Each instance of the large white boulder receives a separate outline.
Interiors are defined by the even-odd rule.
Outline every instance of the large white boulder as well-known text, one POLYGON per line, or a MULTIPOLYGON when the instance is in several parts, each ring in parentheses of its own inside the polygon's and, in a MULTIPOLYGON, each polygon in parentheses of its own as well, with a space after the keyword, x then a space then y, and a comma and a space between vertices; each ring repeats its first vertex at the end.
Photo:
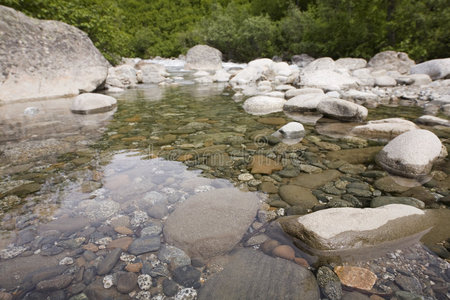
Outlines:
POLYGON ((367 62, 365 59, 359 58, 341 58, 337 60, 336 59, 335 64, 337 68, 342 68, 351 71, 359 69, 364 68, 367 66, 367 62))
POLYGON ((380 151, 376 157, 377 163, 389 172, 400 176, 414 178, 420 176, 426 175, 431 171, 433 164, 438 158, 447 156, 446 150, 439 139, 435 134, 427 130, 419 129, 417 130, 413 130, 403 133, 392 140, 380 151))
POLYGON ((392 204, 375 208, 333 208, 322 210, 296 218, 287 219, 280 221, 283 228, 287 233, 301 240, 314 249, 325 250, 345 250, 377 245, 386 242, 394 241, 403 238, 419 233, 427 229, 427 222, 423 222, 425 214, 422 210, 412 206, 399 204, 392 204))
POLYGON ((367 118, 368 112, 367 108, 363 106, 345 100, 334 98, 329 98, 321 101, 320 102, 317 107, 317 111, 318 111, 326 116, 340 120, 345 121, 361 121, 367 118))
POLYGON ((230 81, 231 86, 234 88, 240 87, 251 84, 255 84, 257 80, 261 78, 263 70, 261 68, 253 66, 248 66, 242 70, 237 73, 230 81))
POLYGON ((0 6, 0 103, 12 102, 22 100, 75 96, 82 92, 89 92, 94 90, 105 82, 108 70, 109 64, 84 32, 72 26, 56 21, 47 21, 34 19, 5 6, 0 6))
POLYGON ((397 71, 402 74, 407 74, 410 72, 410 68, 415 65, 415 62, 409 58, 407 53, 402 52, 390 51, 385 51, 377 54, 368 61, 368 66, 376 70, 381 69, 388 71, 397 71))
POLYGON ((222 68, 222 53, 218 50, 212 47, 205 45, 197 45, 188 50, 186 56, 186 60, 185 69, 192 70, 218 70, 222 68))
POLYGON ((381 139, 386 139, 390 140, 399 135, 408 131, 413 130, 419 129, 419 127, 412 122, 404 119, 398 118, 389 118, 385 119, 370 121, 367 124, 354 127, 351 131, 351 134, 354 135, 366 138, 381 139))
POLYGON ((228 82, 231 76, 232 75, 223 69, 219 69, 221 70, 217 70, 213 77, 212 77, 214 82, 228 82))
POLYGON ((77 96, 73 99, 71 107, 71 111, 74 113, 83 114, 92 114, 97 113, 106 112, 113 109, 117 105, 117 100, 113 97, 101 94, 91 93, 86 93, 77 96))
POLYGON ((138 82, 136 69, 132 66, 126 64, 121 66, 112 67, 108 69, 108 76, 106 80, 106 84, 113 87, 126 88, 135 86, 138 82))
POLYGON ((346 71, 342 71, 329 69, 322 69, 311 71, 306 70, 311 64, 303 71, 305 72, 301 74, 300 79, 301 79, 300 83, 302 86, 313 87, 319 88, 327 90, 341 90, 345 88, 352 87, 357 85, 357 79, 349 75, 346 71))
POLYGON ((336 69, 336 65, 333 59, 329 57, 323 57, 315 60, 308 64, 304 69, 305 72, 309 72, 321 70, 332 70, 336 69))
POLYGON ((244 102, 243 107, 245 111, 251 114, 256 115, 263 115, 282 111, 284 105, 286 101, 282 98, 277 97, 261 96, 256 96, 249 98, 244 102))
POLYGON ((168 217, 164 227, 164 235, 168 243, 176 246, 184 251, 192 258, 206 259, 227 253, 239 242, 253 221, 259 205, 259 200, 255 194, 242 192, 233 188, 225 188, 199 193, 191 197, 176 207, 175 211, 168 217))
POLYGON ((426 74, 430 76, 434 80, 446 78, 450 75, 450 58, 446 58, 442 59, 436 59, 428 61, 412 66, 410 70, 411 74, 426 74))
POLYGON ((169 74, 164 66, 160 64, 151 63, 143 61, 142 61, 135 65, 136 69, 143 71, 142 72, 142 83, 158 83, 162 82, 166 80, 166 76, 169 76, 169 74))

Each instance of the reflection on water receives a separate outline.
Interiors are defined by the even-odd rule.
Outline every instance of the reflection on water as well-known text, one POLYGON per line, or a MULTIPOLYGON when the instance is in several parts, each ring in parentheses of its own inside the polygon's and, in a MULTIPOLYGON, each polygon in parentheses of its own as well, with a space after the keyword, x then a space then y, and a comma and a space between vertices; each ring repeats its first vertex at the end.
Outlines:
MULTIPOLYGON (((265 223, 283 214, 305 213, 296 205, 287 204, 278 192, 279 187, 290 184, 300 174, 324 174, 323 170, 339 169, 342 178, 329 180, 310 190, 318 200, 315 209, 350 205, 369 206, 371 198, 390 193, 375 185, 377 179, 388 176, 373 163, 367 141, 341 138, 352 127, 351 123, 337 123, 322 119, 317 127, 313 126, 318 116, 294 116, 278 113, 263 117, 245 114, 240 103, 235 103, 224 86, 219 84, 206 85, 188 84, 190 79, 188 75, 185 80, 169 86, 144 85, 113 95, 118 98, 117 112, 92 115, 78 115, 70 113, 70 99, 49 100, 0 107, 0 252, 0 287, 10 292, 16 291, 17 299, 30 295, 38 299, 48 295, 49 291, 36 289, 39 281, 55 278, 71 281, 59 296, 68 297, 85 292, 95 296, 95 289, 114 297, 127 294, 103 287, 104 274, 95 273, 103 259, 115 247, 127 250, 133 242, 146 238, 144 245, 158 245, 143 254, 117 260, 110 273, 120 277, 129 265, 138 264, 142 268, 136 273, 153 277, 152 295, 163 295, 161 279, 173 276, 174 268, 172 262, 162 262, 158 256, 166 241, 162 231, 166 219, 178 204, 199 193, 231 187, 257 193, 267 203, 247 231, 238 247, 253 247, 274 254, 260 245, 267 241, 293 249, 297 263, 316 267, 325 262, 352 263, 371 269, 379 276, 378 295, 391 295, 398 288, 388 276, 416 273, 408 260, 414 260, 419 269, 428 266, 434 280, 440 276, 442 261, 424 249, 416 237, 384 249, 362 249, 357 253, 320 253, 301 250, 300 243, 284 234, 274 223, 265 223), (285 145, 271 135, 282 126, 296 118, 305 122, 306 135, 300 143, 285 145), (358 187, 352 195, 345 186, 351 183, 358 187), (250 173, 257 166, 261 172, 250 173), (142 232, 155 234, 149 237, 142 232), (252 160, 257 155, 262 159, 252 160)), ((445 194, 449 164, 448 159, 435 168, 441 172, 421 192, 429 196, 433 193, 445 194)), ((448 236, 445 223, 438 221, 440 230, 433 230, 422 239, 435 245, 448 236)), ((211 269, 194 261, 206 279, 211 269)), ((402 187, 396 195, 409 189, 403 182, 393 182, 402 187)), ((436 214, 437 221, 448 218, 447 213, 436 214)), ((389 111, 381 109, 379 115, 396 113, 391 107, 389 111)), ((418 113, 415 108, 404 113, 411 115, 418 113)), ((146 290, 135 288, 143 295, 146 290)))

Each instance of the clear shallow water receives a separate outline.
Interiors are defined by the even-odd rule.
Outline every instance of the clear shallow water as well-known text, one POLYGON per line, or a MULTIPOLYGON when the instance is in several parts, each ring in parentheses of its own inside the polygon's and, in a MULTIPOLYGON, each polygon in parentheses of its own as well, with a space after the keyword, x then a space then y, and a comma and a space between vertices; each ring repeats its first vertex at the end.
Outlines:
MULTIPOLYGON (((255 175, 253 180, 243 182, 237 177, 248 172, 248 165, 252 156, 260 154, 279 161, 286 170, 292 170, 303 164, 325 169, 326 157, 334 149, 331 144, 341 149, 360 148, 379 145, 375 142, 363 143, 359 141, 329 137, 318 134, 312 126, 306 126, 307 134, 302 143, 290 146, 281 144, 273 145, 268 136, 291 119, 282 113, 262 117, 249 115, 243 111, 241 104, 231 100, 231 93, 221 85, 188 85, 169 87, 143 86, 114 96, 120 100, 115 114, 76 116, 66 112, 68 101, 27 104, 7 108, 11 117, 2 120, 1 193, 1 259, 0 286, 9 292, 17 288, 18 299, 28 292, 24 282, 26 275, 33 271, 39 272, 52 265, 56 266, 66 256, 76 259, 82 256, 85 245, 94 244, 99 250, 97 256, 107 255, 104 249, 110 239, 115 240, 124 236, 113 229, 119 224, 131 229, 130 237, 137 238, 143 227, 163 225, 166 216, 181 202, 195 194, 212 189, 236 187, 253 192, 264 191, 260 198, 271 205, 272 216, 282 208, 287 212, 276 192, 276 188, 289 182, 289 177, 255 175), (153 191, 167 199, 166 210, 152 217, 135 212, 143 210, 138 201, 153 191), (19 113, 28 106, 40 107, 41 113, 30 117, 19 113), (270 189, 264 190, 261 183, 267 183, 270 189), (48 108, 48 103, 54 104, 56 108, 48 108), (30 265, 30 260, 41 262, 30 265)), ((415 260, 418 265, 428 265, 437 277, 442 268, 436 257, 416 245, 405 250, 393 258, 390 252, 371 251, 358 260, 360 264, 378 271, 381 277, 387 264, 395 265, 404 272, 413 272, 404 257, 415 260)), ((381 108, 372 112, 378 117, 403 116, 414 120, 421 113, 417 108, 381 108)), ((65 272, 75 278, 92 266, 89 261, 81 261, 67 266, 65 272)), ((294 242, 275 228, 268 228, 266 234, 284 244, 294 246, 294 242)), ((319 259, 295 248, 296 256, 305 258, 313 266, 319 259)), ((446 239, 449 232, 444 231, 431 238, 430 244, 446 239)), ((448 173, 449 165, 448 159, 435 169, 448 173)), ((426 187, 432 191, 441 191, 445 188, 438 185, 426 187)), ((247 241, 257 231, 257 225, 248 231, 247 241)), ((378 170, 372 162, 367 162, 365 168, 378 170)), ((348 173, 347 179, 361 179, 358 175, 348 173)), ((447 131, 438 132, 445 142, 447 131)), ((68 287, 63 293, 68 297, 72 294, 68 287)), ((124 268, 125 262, 119 262, 116 269, 124 268)), ((387 294, 392 287, 378 291, 387 294)), ((162 292, 156 285, 154 295, 162 292)), ((143 262, 152 261, 144 257, 143 262)))

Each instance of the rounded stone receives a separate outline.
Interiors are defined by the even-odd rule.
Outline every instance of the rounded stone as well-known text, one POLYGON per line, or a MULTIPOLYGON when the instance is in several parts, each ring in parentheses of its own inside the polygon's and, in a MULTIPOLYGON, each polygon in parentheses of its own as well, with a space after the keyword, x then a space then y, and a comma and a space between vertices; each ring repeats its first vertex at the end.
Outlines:
POLYGON ((263 115, 283 111, 283 106, 286 101, 283 98, 264 96, 255 96, 246 100, 243 105, 244 110, 249 113, 255 115, 263 115))
POLYGON ((92 93, 86 93, 77 96, 74 98, 71 106, 71 110, 73 113, 84 114, 91 114, 105 112, 112 110, 117 104, 117 100, 113 97, 105 95, 92 93))
POLYGON ((117 290, 122 293, 129 293, 134 290, 137 286, 137 281, 138 277, 135 273, 125 272, 127 273, 123 273, 118 277, 117 286, 117 290))
POLYGON ((293 248, 291 246, 287 245, 282 245, 275 247, 272 252, 273 255, 279 257, 290 260, 294 260, 295 256, 295 252, 293 248))
POLYGON ((428 174, 431 170, 433 164, 441 155, 445 157, 447 153, 443 149, 442 143, 435 134, 427 130, 420 129, 418 130, 412 130, 398 136, 388 143, 379 153, 376 157, 377 163, 389 172, 400 176, 414 178, 428 174))

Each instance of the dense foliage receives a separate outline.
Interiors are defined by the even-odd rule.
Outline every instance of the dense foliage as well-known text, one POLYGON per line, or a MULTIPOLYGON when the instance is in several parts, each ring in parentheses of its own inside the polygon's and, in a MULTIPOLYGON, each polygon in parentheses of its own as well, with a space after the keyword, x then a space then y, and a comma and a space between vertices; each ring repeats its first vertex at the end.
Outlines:
POLYGON ((0 4, 10 6, 34 17, 58 20, 74 25, 88 33, 94 43, 110 61, 117 62, 121 56, 135 56, 147 58, 153 56, 177 56, 195 44, 206 43, 222 51, 226 59, 245 61, 258 57, 269 57, 277 55, 287 59, 294 54, 307 53, 316 57, 329 56, 334 58, 348 56, 368 58, 383 50, 391 49, 408 52, 415 61, 449 56, 450 42, 450 7, 447 0, 172 0, 119 0, 0 0, 0 4))

